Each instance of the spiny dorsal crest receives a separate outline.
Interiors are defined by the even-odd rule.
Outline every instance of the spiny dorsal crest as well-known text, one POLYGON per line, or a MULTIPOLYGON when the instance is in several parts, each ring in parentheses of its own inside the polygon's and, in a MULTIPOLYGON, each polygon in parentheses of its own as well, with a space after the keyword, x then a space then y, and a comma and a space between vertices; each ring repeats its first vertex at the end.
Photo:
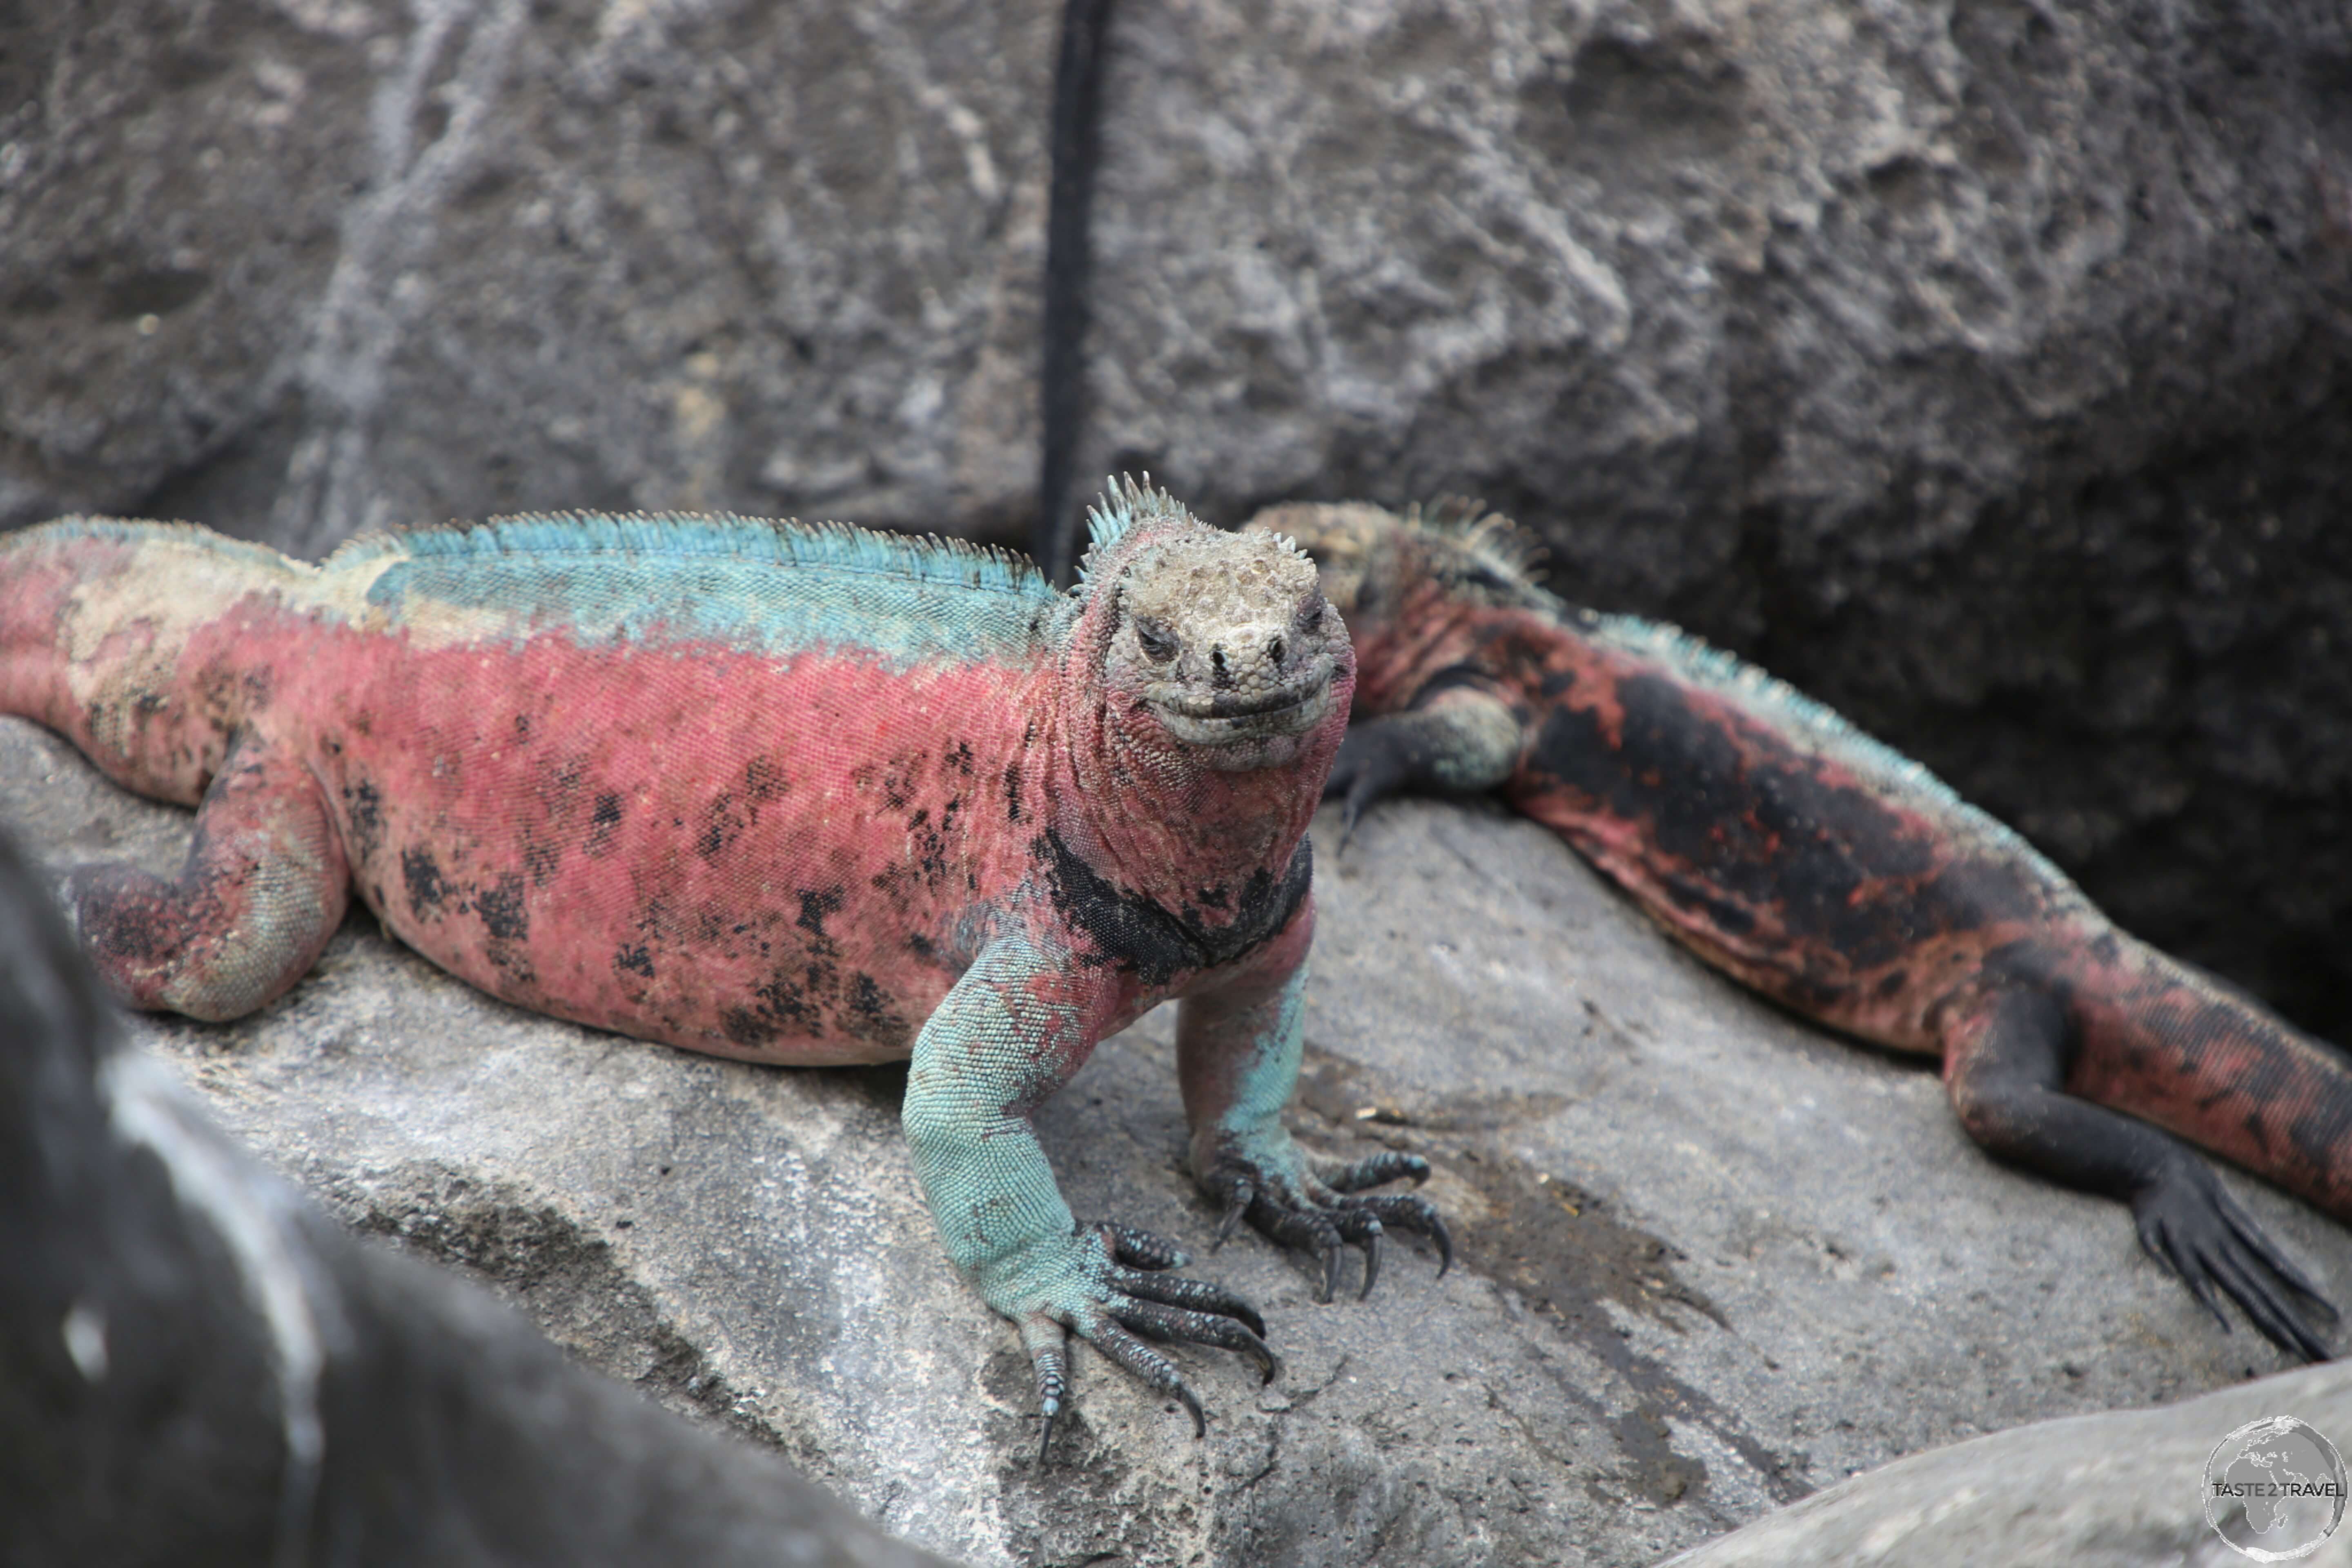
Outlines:
POLYGON ((417 557, 614 554, 674 559, 730 559, 838 572, 898 576, 1050 599, 1053 591, 1026 558, 1003 549, 950 537, 887 533, 843 522, 751 518, 731 514, 564 512, 506 515, 483 521, 418 526, 356 537, 338 550, 331 564, 343 567, 384 554, 417 557))
POLYGON ((1093 566, 1113 546, 1144 522, 1166 521, 1180 522, 1195 521, 1187 508, 1166 490, 1153 486, 1148 470, 1139 479, 1124 475, 1106 479, 1106 489, 1097 504, 1088 508, 1089 546, 1076 571, 1081 584, 1089 579, 1093 566))
MULTIPOLYGON (((1079 584, 1089 583, 1094 569, 1111 548, 1146 522, 1169 521, 1207 528, 1190 510, 1165 489, 1153 486, 1148 471, 1139 479, 1129 475, 1108 479, 1098 504, 1088 509, 1089 548, 1076 568, 1079 584)), ((1304 550, 1289 536, 1275 535, 1274 540, 1283 551, 1302 561, 1311 560, 1304 550)))
POLYGON ((1403 521, 1433 542, 1437 564, 1458 587, 1486 592, 1501 600, 1517 600, 1540 592, 1541 563, 1547 552, 1539 539, 1502 514, 1487 511, 1482 502, 1469 498, 1445 496, 1424 507, 1417 503, 1408 508, 1403 521))

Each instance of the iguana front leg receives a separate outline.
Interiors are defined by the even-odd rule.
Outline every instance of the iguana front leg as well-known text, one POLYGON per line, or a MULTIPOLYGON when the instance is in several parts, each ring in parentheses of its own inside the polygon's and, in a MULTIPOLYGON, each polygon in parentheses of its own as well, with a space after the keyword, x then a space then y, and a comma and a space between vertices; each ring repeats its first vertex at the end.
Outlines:
POLYGON ((1452 1261, 1451 1237, 1435 1206, 1415 1194, 1352 1195, 1402 1176, 1425 1181, 1429 1164, 1418 1155, 1387 1152, 1350 1164, 1313 1172, 1280 1119, 1296 1086, 1303 1053, 1303 994, 1315 913, 1310 894, 1286 926, 1241 973, 1221 986, 1188 996, 1181 1005, 1178 1034, 1180 1082, 1192 1131, 1192 1159, 1197 1180, 1225 1206, 1217 1239, 1222 1242, 1244 1215, 1276 1241, 1317 1252, 1323 1267, 1318 1298, 1328 1301, 1335 1291, 1343 1244, 1358 1244, 1366 1255, 1362 1294, 1368 1294, 1378 1276, 1381 1239, 1387 1223, 1430 1237, 1439 1247, 1442 1275, 1452 1261))
POLYGON ((1044 1424, 1040 1460, 1067 1393, 1066 1334, 1076 1331, 1146 1384, 1183 1403, 1200 1436, 1206 1428, 1202 1405, 1171 1363, 1134 1337, 1217 1345, 1251 1355, 1270 1383, 1279 1364, 1263 1341, 1264 1321, 1246 1301, 1218 1286, 1163 1273, 1188 1261, 1182 1252, 1148 1234, 1118 1225, 1078 1225, 1061 1194, 1032 1125, 1033 1112, 1087 1059, 1102 1031, 1111 1001, 1104 985, 1024 936, 992 941, 929 1019, 916 1040, 902 1117, 916 1170, 950 1257, 992 1308, 1015 1323, 1033 1362, 1044 1424))
POLYGON ((1526 731, 1523 717, 1483 683, 1467 679, 1450 684, 1436 684, 1409 710, 1359 721, 1350 725, 1325 785, 1325 798, 1343 801, 1343 847, 1369 805, 1402 790, 1455 795, 1480 794, 1505 784, 1519 763, 1526 731))

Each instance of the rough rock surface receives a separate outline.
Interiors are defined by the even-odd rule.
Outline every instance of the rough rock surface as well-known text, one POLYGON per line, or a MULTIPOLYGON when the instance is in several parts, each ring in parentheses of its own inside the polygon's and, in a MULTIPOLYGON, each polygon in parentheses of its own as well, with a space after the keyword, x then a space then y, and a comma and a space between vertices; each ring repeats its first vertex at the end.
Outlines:
POLYGON ((1045 93, 1056 8, 1047 0, 1006 5, 769 5, 763 0, 197 0, 0 8, 0 526, 80 508, 181 516, 315 553, 362 527, 531 508, 735 508, 971 531, 1009 526, 1034 472, 1035 279, 1042 262, 1045 93))
MULTIPOLYGON (((137 1031, 205 1091, 217 1114, 352 1223, 478 1273, 589 1362, 705 1418, 769 1442, 898 1533, 970 1562, 1645 1563, 1894 1457, 2024 1421, 2177 1399, 2280 1368, 2276 1353, 2244 1327, 2226 1337, 2137 1250, 2124 1211, 1991 1164, 1958 1132, 1933 1073, 1817 1034, 1748 999, 1670 946, 1546 832, 1496 812, 1413 803, 1377 810, 1346 852, 1323 856, 1308 1073, 1292 1122, 1313 1146, 1339 1154, 1388 1142, 1428 1154, 1464 1247, 1463 1267, 1440 1282, 1426 1253, 1396 1247, 1372 1299, 1319 1307, 1296 1262, 1245 1237, 1202 1265, 1264 1306, 1286 1374, 1263 1393, 1234 1357, 1181 1352, 1212 1414, 1208 1440, 1092 1355, 1079 1356, 1078 1413, 1051 1469, 1036 1471, 1028 1377, 1013 1337, 947 1269, 905 1159, 893 1071, 779 1071, 705 1059, 519 1013, 473 993, 353 920, 312 976, 262 1015, 229 1026, 148 1018, 137 1031)), ((1166 1016, 1112 1039, 1040 1121, 1074 1207, 1200 1242, 1213 1223, 1187 1175, 1166 1016)), ((53 736, 0 721, 0 816, 58 866, 102 855, 175 865, 189 817, 113 791, 53 736)), ((2286 1197, 2232 1176, 2248 1206, 2333 1292, 2352 1300, 2352 1236, 2286 1197)))
POLYGON ((487 1293, 383 1243, 357 1239, 206 1121, 172 1070, 121 1045, 119 1022, 32 866, 0 831, 0 1563, 14 1568, 335 1563, 342 1568, 618 1568, 690 1563, 700 1568, 945 1568, 881 1532, 766 1455, 698 1427, 578 1364, 487 1293))
POLYGON ((1097 227, 1092 466, 1148 466, 1216 516, 1280 497, 1406 501, 1449 490, 1482 496, 1543 532, 1568 596, 1675 619, 1750 655, 1927 762, 2053 853, 2126 924, 2264 991, 2319 1029, 2352 1039, 2352 563, 2337 515, 2352 470, 2352 14, 2333 0, 1601 0, 1572 5, 1190 2, 1122 10, 1114 20, 1097 227))
MULTIPOLYGON (((1861 1568, 1884 1563, 1910 1568, 1965 1568, 1995 1563, 2011 1568, 2224 1568, 2250 1560, 2217 1536, 2203 1514, 2206 1463, 2222 1438, 2252 1421, 2294 1415, 2339 1446, 2352 1435, 2352 1367, 2338 1362, 2221 1391, 2164 1408, 2040 1423, 1914 1457, 1853 1479, 1674 1561, 1669 1568, 1861 1568)), ((2352 1530, 2341 1530, 2303 1561, 2315 1568, 2352 1565, 2352 1530)))
MULTIPOLYGON (((1116 10, 1109 43, 1085 472, 1147 465, 1221 518, 1279 498, 1481 493, 1547 533, 1571 595, 1683 620, 1822 695, 2022 826, 2130 926, 2256 987, 2321 1032, 2352 1037, 2352 549, 2334 517, 2352 475, 2352 18, 2336 0, 1178 0, 1116 10)), ((1012 536, 1034 506, 1045 105, 1057 5, 658 0, 137 0, 110 7, 0 6, 0 527, 77 507, 180 515, 314 551, 366 524, 536 507, 726 507, 1012 536)))

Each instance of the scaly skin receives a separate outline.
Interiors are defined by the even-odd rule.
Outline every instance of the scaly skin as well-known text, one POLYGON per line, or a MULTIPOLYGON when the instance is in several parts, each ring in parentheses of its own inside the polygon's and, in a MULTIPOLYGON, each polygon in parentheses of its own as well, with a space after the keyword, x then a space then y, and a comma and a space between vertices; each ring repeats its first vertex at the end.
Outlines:
POLYGON ((740 519, 536 517, 356 541, 317 568, 185 526, 71 519, 0 540, 0 708, 59 730, 120 784, 199 808, 187 866, 170 882, 118 865, 82 868, 69 885, 82 934, 107 982, 132 1005, 229 1019, 267 1003, 305 973, 356 895, 399 938, 456 975, 520 1006, 694 1050, 786 1066, 913 1058, 903 1121, 947 1253, 1030 1348, 1047 1425, 1066 1396, 1064 1336, 1073 1331, 1201 1418, 1198 1399, 1137 1335, 1236 1348, 1274 1375, 1258 1314, 1219 1287, 1165 1275, 1182 1255, 1124 1226, 1079 1226, 1059 1194, 1029 1119, 1102 1040, 1162 1001, 1181 998, 1180 1062, 1199 1180, 1279 1240, 1320 1247, 1327 1277, 1345 1239, 1375 1258, 1382 1218, 1443 1236, 1422 1199, 1348 1197, 1363 1171, 1319 1184, 1278 1120, 1298 1065, 1297 1004, 1314 920, 1306 829, 1344 727, 1353 668, 1342 626, 1296 552, 1204 528, 1168 496, 1127 484, 1102 509, 1087 584, 1058 596, 1024 562, 969 547, 740 519))
POLYGON ((1669 627, 1570 606, 1532 585, 1530 549, 1505 521, 1466 510, 1433 521, 1359 505, 1298 505, 1262 512, 1250 530, 1293 536, 1317 559, 1327 595, 1347 617, 1358 658, 1355 720, 1327 788, 1345 799, 1349 828, 1369 802, 1402 786, 1456 793, 1499 789, 1516 807, 1558 832, 1700 958, 1792 1010, 1882 1046, 1939 1057, 1953 1104, 1969 1135, 1995 1154, 2133 1205, 2142 1243, 2228 1328, 2216 1291, 2233 1298, 2267 1338, 2311 1360, 2328 1352, 2279 1281, 2336 1312, 2228 1195, 2211 1172, 2158 1126, 2224 1155, 2344 1219, 2352 1219, 2352 1068, 2265 1010, 2116 929, 2055 867, 1926 772, 1771 678, 1669 627))

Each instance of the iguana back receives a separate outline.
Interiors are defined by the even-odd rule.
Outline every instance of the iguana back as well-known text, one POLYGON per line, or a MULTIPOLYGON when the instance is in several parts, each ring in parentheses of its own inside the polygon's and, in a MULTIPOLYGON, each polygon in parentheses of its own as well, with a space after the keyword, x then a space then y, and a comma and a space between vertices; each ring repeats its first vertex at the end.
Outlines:
POLYGON ((11 605, 48 597, 69 657, 9 658, 0 702, 63 729, 116 779, 143 793, 194 803, 238 742, 272 751, 315 779, 358 896, 404 941, 471 983, 521 1006, 698 1049, 764 1059, 832 1063, 901 1057, 961 968, 941 961, 979 879, 1018 880, 1029 858, 1015 806, 1024 785, 1042 799, 1039 711, 1061 608, 1042 578, 1015 559, 968 547, 740 519, 521 518, 354 542, 316 569, 169 525, 66 521, 11 547, 11 605), (131 584, 169 584, 169 591, 125 604, 131 584))

